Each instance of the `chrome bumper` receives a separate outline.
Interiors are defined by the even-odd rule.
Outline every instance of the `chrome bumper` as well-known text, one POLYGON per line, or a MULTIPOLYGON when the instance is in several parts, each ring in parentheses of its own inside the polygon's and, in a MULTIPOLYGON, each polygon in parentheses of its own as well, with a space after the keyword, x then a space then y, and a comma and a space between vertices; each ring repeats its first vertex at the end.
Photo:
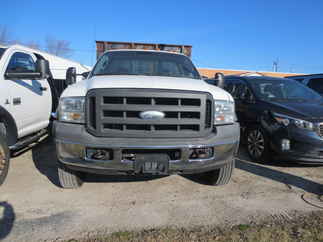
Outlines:
POLYGON ((239 124, 230 125, 217 127, 216 132, 205 138, 183 139, 165 139, 147 138, 143 139, 129 138, 105 138, 95 137, 86 132, 84 126, 80 125, 54 122, 54 132, 58 157, 59 161, 73 169, 96 173, 110 173, 115 174, 126 173, 130 174, 134 172, 134 162, 129 160, 122 159, 122 151, 125 149, 158 150, 162 151, 166 149, 177 149, 181 151, 180 159, 176 160, 170 160, 169 169, 169 173, 198 173, 219 168, 231 160, 238 150, 240 129, 239 124), (86 148, 100 148, 111 149, 113 152, 113 160, 91 160, 86 157, 86 148), (203 148, 205 147, 213 147, 214 151, 214 156, 208 159, 192 160, 189 159, 190 149, 195 148, 203 148))

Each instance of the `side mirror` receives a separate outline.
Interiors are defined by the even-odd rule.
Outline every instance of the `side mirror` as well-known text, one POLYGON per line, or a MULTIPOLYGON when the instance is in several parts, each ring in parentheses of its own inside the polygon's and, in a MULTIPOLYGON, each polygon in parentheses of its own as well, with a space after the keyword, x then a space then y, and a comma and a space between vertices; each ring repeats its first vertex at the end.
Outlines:
POLYGON ((43 59, 38 59, 36 62, 36 70, 39 74, 40 72, 40 79, 46 79, 50 76, 50 72, 49 63, 47 60, 43 59))
POLYGON ((69 67, 66 72, 66 85, 71 85, 75 83, 76 83, 76 68, 74 67, 69 67))
POLYGON ((22 79, 20 80, 41 79, 47 79, 50 75, 49 63, 47 60, 43 59, 38 59, 36 62, 36 69, 34 72, 23 68, 19 71, 15 70, 14 71, 9 69, 5 74, 5 78, 8 79, 15 80, 22 79))
POLYGON ((88 71, 89 72, 84 72, 80 75, 85 79, 86 79, 90 72, 88 71))
POLYGON ((217 73, 215 74, 215 78, 217 81, 217 86, 223 89, 225 85, 225 78, 223 74, 221 73, 217 73))

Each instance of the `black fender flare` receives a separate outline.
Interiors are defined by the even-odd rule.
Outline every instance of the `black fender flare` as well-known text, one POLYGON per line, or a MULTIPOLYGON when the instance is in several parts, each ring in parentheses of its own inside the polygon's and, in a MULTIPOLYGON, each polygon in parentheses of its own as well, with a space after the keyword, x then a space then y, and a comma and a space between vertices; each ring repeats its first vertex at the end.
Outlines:
POLYGON ((0 123, 4 123, 4 124, 6 128, 6 137, 8 146, 11 146, 17 143, 18 137, 18 131, 16 123, 13 117, 12 116, 4 107, 0 106, 0 123))

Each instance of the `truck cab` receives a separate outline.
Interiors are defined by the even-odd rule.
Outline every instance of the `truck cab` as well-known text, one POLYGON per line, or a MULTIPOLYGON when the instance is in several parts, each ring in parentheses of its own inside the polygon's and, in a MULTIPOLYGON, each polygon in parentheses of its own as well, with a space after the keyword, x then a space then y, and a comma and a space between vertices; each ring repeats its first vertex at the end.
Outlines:
POLYGON ((48 126, 52 109, 52 101, 51 90, 48 81, 45 79, 37 79, 27 75, 16 78, 6 75, 9 73, 27 73, 25 74, 36 72, 37 66, 36 67, 37 58, 35 54, 18 48, 1 48, 0 51, 3 53, 0 60, 0 102, 1 108, 8 113, 14 121, 17 131, 17 139, 38 131, 47 127, 48 126))
POLYGON ((52 109, 52 101, 51 90, 47 78, 49 74, 48 62, 39 56, 38 57, 33 53, 17 46, 13 47, 0 47, 0 184, 4 183, 9 167, 10 152, 22 147, 29 141, 36 140, 42 135, 49 124, 50 117, 52 109))
POLYGON ((13 45, 11 46, 0 46, 0 184, 2 184, 7 174, 9 166, 10 153, 18 150, 38 140, 47 133, 48 128, 51 121, 51 113, 56 110, 58 103, 58 99, 62 91, 66 88, 65 75, 67 68, 72 65, 80 71, 83 72, 90 70, 77 63, 20 45, 13 45))

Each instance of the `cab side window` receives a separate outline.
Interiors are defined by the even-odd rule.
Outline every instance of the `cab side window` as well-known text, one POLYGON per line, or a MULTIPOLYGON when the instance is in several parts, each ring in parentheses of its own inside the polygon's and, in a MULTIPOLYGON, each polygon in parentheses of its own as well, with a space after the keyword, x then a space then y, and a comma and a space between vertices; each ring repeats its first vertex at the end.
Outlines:
POLYGON ((36 65, 32 57, 29 55, 25 53, 19 52, 17 52, 13 54, 10 60, 7 68, 7 72, 15 73, 28 72, 35 72, 36 70, 36 65))
POLYGON ((238 83, 237 85, 236 83, 235 90, 234 95, 233 95, 235 99, 239 99, 240 100, 244 91, 245 87, 245 85, 240 83, 238 83))
POLYGON ((232 94, 234 90, 234 86, 233 83, 228 83, 227 86, 226 84, 224 89, 231 94, 232 94))
POLYGON ((251 91, 247 86, 243 84, 242 86, 243 86, 241 90, 240 97, 241 100, 246 100, 250 101, 254 99, 253 95, 251 91))
POLYGON ((231 81, 227 80, 225 85, 224 89, 228 92, 235 98, 236 87, 236 83, 235 83, 231 81))
POLYGON ((227 85, 226 90, 232 95, 234 99, 239 100, 253 100, 254 98, 252 92, 245 83, 239 82, 234 82, 236 83, 231 83, 227 85))

